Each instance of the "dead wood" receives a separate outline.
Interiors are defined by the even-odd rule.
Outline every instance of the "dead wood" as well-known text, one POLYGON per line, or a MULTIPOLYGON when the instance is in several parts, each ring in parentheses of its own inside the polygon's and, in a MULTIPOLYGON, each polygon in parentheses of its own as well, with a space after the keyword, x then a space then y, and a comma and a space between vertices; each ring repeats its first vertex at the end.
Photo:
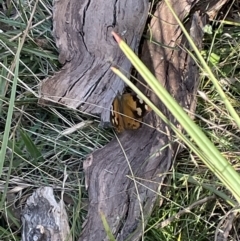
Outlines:
MULTIPOLYGON (((118 48, 110 34, 113 29, 119 33, 135 51, 147 16, 148 5, 146 0, 101 1, 61 1, 55 2, 54 21, 54 32, 60 52, 60 60, 64 65, 60 72, 43 83, 41 89, 42 98, 41 103, 50 100, 94 114, 102 113, 103 122, 109 122, 109 108, 117 92, 122 90, 124 86, 123 82, 113 75, 109 69, 113 63, 129 73, 130 65, 118 48), (102 111, 102 107, 107 108, 102 111)), ((89 211, 78 241, 108 240, 99 214, 104 213, 113 234, 120 240, 138 240, 154 207, 159 186, 163 181, 172 164, 173 158, 177 151, 178 144, 173 142, 172 131, 152 112, 144 119, 149 126, 145 125, 137 131, 127 131, 119 136, 119 141, 115 139, 102 149, 95 152, 85 161, 84 166, 89 194, 89 211)), ((155 74, 158 79, 182 106, 190 110, 195 111, 195 97, 198 80, 198 68, 185 49, 191 49, 183 35, 181 29, 163 1, 158 4, 150 25, 152 39, 161 44, 155 44, 145 41, 143 46, 142 59, 155 74)), ((201 27, 204 18, 200 10, 196 8, 198 1, 178 0, 170 0, 171 4, 182 22, 186 16, 190 16, 186 27, 200 50, 203 33, 201 27)), ((178 125, 175 120, 151 91, 150 98, 174 124, 178 125)), ((206 11, 209 2, 204 2, 201 6, 206 11)))
POLYGON ((68 217, 63 203, 61 200, 58 204, 56 201, 53 194, 53 189, 50 187, 41 187, 36 190, 28 199, 22 212, 22 216, 21 218, 23 227, 22 228, 22 241, 26 241, 39 240, 45 241, 49 240, 54 241, 62 241, 67 240, 72 241, 72 239, 68 222, 68 217))
POLYGON ((113 65, 120 66, 128 75, 131 67, 130 63, 124 56, 111 35, 111 31, 118 32, 132 48, 137 51, 139 43, 148 15, 148 1, 144 0, 123 0, 119 1, 115 0, 103 0, 93 1, 87 0, 79 1, 67 0, 65 1, 55 1, 53 12, 53 31, 59 51, 59 61, 64 65, 61 70, 52 77, 43 81, 40 90, 41 99, 38 103, 45 104, 47 99, 67 106, 71 108, 78 108, 82 111, 92 114, 101 115, 104 124, 109 122, 110 110, 111 103, 118 92, 122 92, 125 84, 109 69, 113 65))
MULTIPOLYGON (((92 240, 108 240, 100 218, 100 211, 104 214, 114 235, 120 240, 138 240, 142 233, 143 229, 153 208, 157 195, 156 193, 159 186, 163 181, 172 164, 173 157, 177 149, 177 143, 173 143, 172 132, 154 113, 150 113, 145 120, 151 127, 145 125, 139 131, 127 131, 119 137, 119 142, 115 139, 104 148, 95 152, 87 161, 85 168, 86 177, 88 182, 90 204, 87 219, 82 233, 79 240, 83 241, 92 240)), ((179 102, 183 106, 194 111, 195 105, 195 96, 198 79, 198 71, 196 65, 183 48, 189 48, 188 44, 183 36, 180 28, 165 4, 162 1, 158 6, 150 25, 153 40, 158 42, 167 47, 163 48, 158 45, 145 41, 143 48, 142 59, 155 74, 159 80, 179 102)), ((197 11, 192 17, 188 27, 189 30, 196 43, 201 44, 197 47, 201 48, 202 32, 199 25, 202 21, 197 11)), ((191 8, 187 1, 181 1, 175 0, 171 3, 181 21, 188 14, 191 8)), ((174 119, 152 92, 150 98, 165 114, 174 123, 174 119)))

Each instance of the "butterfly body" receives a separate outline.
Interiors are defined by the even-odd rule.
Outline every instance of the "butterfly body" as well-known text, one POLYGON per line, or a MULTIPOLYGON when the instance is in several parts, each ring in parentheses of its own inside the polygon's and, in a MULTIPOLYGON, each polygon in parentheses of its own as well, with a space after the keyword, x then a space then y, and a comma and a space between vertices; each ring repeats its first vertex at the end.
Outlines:
POLYGON ((118 133, 120 133, 128 129, 132 129, 132 130, 140 128, 143 117, 149 110, 148 106, 144 103, 144 101, 135 94, 130 93, 126 93, 122 95, 117 95, 114 100, 111 109, 110 118, 112 124, 118 133))

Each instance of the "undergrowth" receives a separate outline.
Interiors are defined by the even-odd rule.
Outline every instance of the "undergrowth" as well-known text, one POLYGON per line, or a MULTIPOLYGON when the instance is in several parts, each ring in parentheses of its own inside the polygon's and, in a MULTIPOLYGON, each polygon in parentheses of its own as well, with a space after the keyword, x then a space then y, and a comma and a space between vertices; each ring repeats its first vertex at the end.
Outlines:
MULTIPOLYGON (((154 213, 148 224, 147 235, 146 240, 217 240, 217 234, 226 230, 224 224, 230 224, 232 229, 228 235, 226 240, 239 240, 239 218, 237 213, 228 202, 228 197, 231 197, 231 193, 225 189, 221 182, 206 168, 198 157, 186 148, 176 159, 173 169, 173 175, 167 186, 165 191, 161 198, 161 206, 156 206, 154 213), (228 223, 228 218, 234 213, 232 220, 228 223)), ((214 21, 207 26, 209 31, 205 33, 204 46, 202 53, 231 103, 239 115, 239 112, 239 37, 239 25, 234 20, 226 22, 225 20, 237 14, 237 6, 238 2, 236 0, 235 5, 231 2, 226 11, 224 17, 222 15, 221 21, 214 21)), ((197 107, 194 116, 195 121, 227 160, 231 163, 235 170, 239 171, 239 129, 229 114, 219 95, 210 80, 206 77, 206 73, 202 69, 197 98, 197 107)))
MULTIPOLYGON (((60 200, 60 192, 64 189, 64 201, 66 205, 69 218, 69 222, 74 240, 78 237, 84 220, 86 216, 87 204, 87 194, 85 190, 82 164, 88 154, 105 145, 113 138, 112 133, 98 127, 99 119, 90 117, 83 113, 58 106, 38 106, 39 95, 38 90, 40 82, 50 76, 61 67, 57 61, 58 55, 51 32, 52 28, 52 0, 43 0, 38 2, 30 29, 27 34, 20 56, 17 90, 14 105, 14 109, 8 141, 8 147, 4 162, 0 181, 1 197, 0 240, 21 240, 21 233, 20 210, 29 195, 37 188, 41 186, 53 186, 56 198, 60 200), (73 129, 78 123, 84 123, 80 128, 73 129)), ((168 181, 159 198, 145 231, 145 240, 213 240, 220 221, 225 219, 232 208, 226 201, 217 194, 221 191, 230 195, 219 181, 202 163, 196 155, 186 148, 176 158, 171 177, 168 181)), ((13 1, 0 1, 0 113, 0 140, 2 144, 6 122, 13 79, 14 59, 18 46, 18 41, 22 36, 34 7, 35 2, 13 1)), ((239 168, 239 130, 230 117, 212 84, 202 71, 200 84, 197 98, 198 102, 195 117, 195 121, 237 171, 239 168)), ((239 45, 239 26, 232 21, 227 24, 219 25, 213 25, 212 33, 205 35, 204 55, 235 109, 239 112, 239 45)), ((239 240, 237 226, 234 226, 228 240, 239 240)), ((232 5, 230 13, 235 14, 236 5, 232 5)))

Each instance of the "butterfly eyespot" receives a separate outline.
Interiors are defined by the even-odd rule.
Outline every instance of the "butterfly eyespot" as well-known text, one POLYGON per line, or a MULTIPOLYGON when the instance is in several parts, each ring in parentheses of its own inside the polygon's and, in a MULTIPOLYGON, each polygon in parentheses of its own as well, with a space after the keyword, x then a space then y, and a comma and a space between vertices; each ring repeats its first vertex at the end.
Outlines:
POLYGON ((143 117, 149 110, 148 106, 145 103, 140 97, 134 94, 128 93, 124 93, 126 94, 116 96, 112 104, 110 114, 110 119, 114 128, 115 128, 118 133, 125 131, 123 130, 132 129, 137 129, 141 127, 141 124, 143 117))

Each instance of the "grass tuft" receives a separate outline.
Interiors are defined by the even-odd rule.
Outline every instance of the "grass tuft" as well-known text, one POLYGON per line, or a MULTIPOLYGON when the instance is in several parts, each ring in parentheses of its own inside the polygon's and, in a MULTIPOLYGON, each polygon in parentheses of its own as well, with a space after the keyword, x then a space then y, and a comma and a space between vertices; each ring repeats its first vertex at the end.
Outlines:
MULTIPOLYGON (((0 191, 0 240, 21 240, 21 232, 20 211, 29 195, 38 187, 48 185, 54 187, 56 198, 60 200, 62 190, 64 190, 63 199, 66 204, 72 236, 76 241, 81 231, 81 227, 86 217, 87 204, 87 194, 84 187, 84 179, 82 163, 91 152, 102 147, 112 139, 112 134, 98 127, 98 118, 91 119, 83 113, 56 106, 43 107, 38 105, 38 87, 42 80, 52 75, 62 67, 58 62, 58 53, 52 37, 52 1, 48 0, 34 1, 10 1, 0 1, 0 141, 1 145, 0 160, 1 168, 0 191)), ((167 240, 212 241, 226 219, 234 214, 233 228, 229 234, 228 240, 238 240, 240 233, 236 224, 239 220, 235 212, 236 201, 232 195, 193 151, 186 147, 183 152, 177 157, 172 171, 155 207, 154 212, 145 229, 144 240, 167 240)), ((236 171, 240 170, 239 133, 239 128, 214 85, 208 78, 208 73, 202 69, 198 97, 198 103, 194 121, 236 171)), ((201 54, 205 59, 222 91, 235 111, 239 115, 240 86, 239 79, 239 37, 240 27, 236 20, 223 20, 222 25, 210 24, 211 29, 205 34, 204 49, 201 54)), ((231 16, 235 16, 237 5, 232 4, 227 10, 231 16)), ((106 219, 105 228, 111 238, 111 233, 108 229, 106 219)))

